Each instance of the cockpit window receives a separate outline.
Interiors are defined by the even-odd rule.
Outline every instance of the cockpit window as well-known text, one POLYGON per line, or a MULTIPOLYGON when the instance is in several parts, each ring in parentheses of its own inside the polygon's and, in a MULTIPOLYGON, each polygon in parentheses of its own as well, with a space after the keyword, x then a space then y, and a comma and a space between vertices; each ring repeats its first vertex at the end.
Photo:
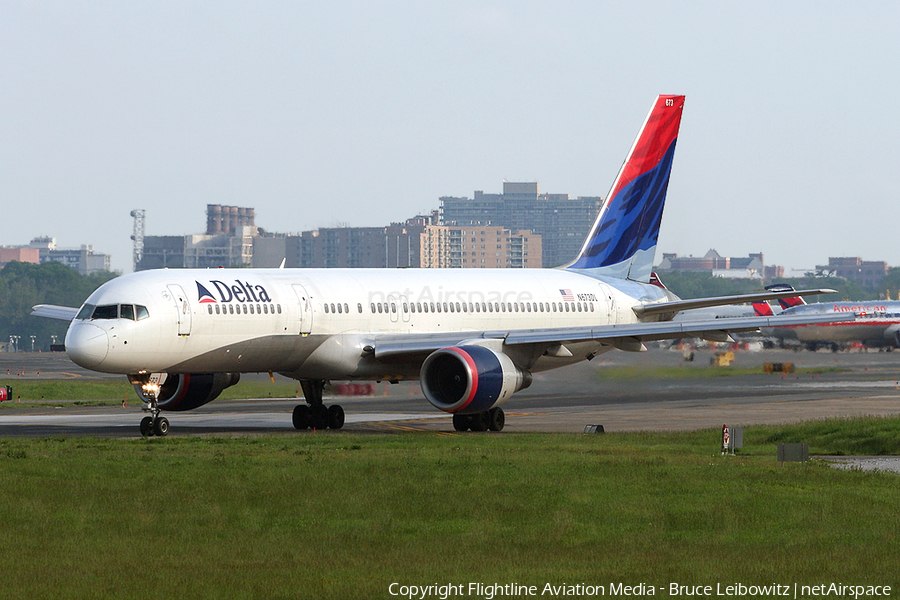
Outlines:
POLYGON ((105 305, 103 306, 97 306, 93 314, 92 319, 114 319, 118 317, 118 305, 105 305))
POLYGON ((149 318, 149 312, 146 306, 126 304, 120 305, 107 305, 97 306, 89 304, 84 304, 78 313, 76 319, 86 320, 91 319, 114 319, 119 318, 131 320, 141 320, 149 318))

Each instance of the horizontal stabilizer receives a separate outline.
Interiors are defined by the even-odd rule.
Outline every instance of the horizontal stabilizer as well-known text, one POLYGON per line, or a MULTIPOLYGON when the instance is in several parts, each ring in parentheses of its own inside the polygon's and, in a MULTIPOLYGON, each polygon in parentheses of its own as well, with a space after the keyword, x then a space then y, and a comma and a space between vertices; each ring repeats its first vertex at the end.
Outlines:
POLYGON ((681 311, 719 306, 778 300, 782 298, 809 295, 828 294, 837 293, 831 289, 811 289, 809 290, 771 292, 693 299, 683 300, 633 307, 635 314, 640 318, 656 315, 673 315, 681 311))
POLYGON ((40 304, 33 307, 31 315, 68 321, 72 321, 80 310, 77 308, 54 305, 40 304))

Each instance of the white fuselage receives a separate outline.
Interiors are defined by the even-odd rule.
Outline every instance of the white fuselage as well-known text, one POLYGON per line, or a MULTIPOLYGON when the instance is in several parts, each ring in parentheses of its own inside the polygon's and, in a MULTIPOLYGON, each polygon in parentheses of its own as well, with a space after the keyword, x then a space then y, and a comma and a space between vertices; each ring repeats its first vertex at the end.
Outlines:
MULTIPOLYGON (((365 352, 380 336, 521 330, 637 323, 632 307, 665 301, 671 297, 660 287, 614 279, 602 280, 563 269, 514 270, 410 269, 220 269, 216 270, 162 270, 139 272, 118 278, 96 289, 69 328, 65 345, 73 361, 87 368, 103 372, 129 374, 153 372, 190 373, 275 371, 300 379, 396 379, 417 377, 421 361, 380 360, 365 352)), ((587 341, 561 355, 544 356, 543 348, 520 348, 509 354, 520 368, 536 371, 566 365, 611 347, 587 341)))

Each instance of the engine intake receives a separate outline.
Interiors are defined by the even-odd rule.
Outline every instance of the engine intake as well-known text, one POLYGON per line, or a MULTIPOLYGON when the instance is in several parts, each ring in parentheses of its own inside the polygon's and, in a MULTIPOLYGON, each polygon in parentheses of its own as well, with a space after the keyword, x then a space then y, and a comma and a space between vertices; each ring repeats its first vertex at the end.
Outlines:
POLYGON ((433 406, 446 412, 465 414, 481 413, 503 403, 514 393, 529 386, 532 381, 531 374, 516 367, 507 355, 481 346, 460 346, 440 349, 428 356, 422 365, 420 379, 424 395, 433 406))
MULTIPOLYGON (((223 390, 238 383, 240 379, 240 373, 214 373, 212 374, 167 374, 160 386, 157 402, 160 409, 171 411, 185 411, 195 409, 217 398, 223 390)), ((149 400, 140 383, 135 383, 134 387, 138 395, 145 401, 149 400)))

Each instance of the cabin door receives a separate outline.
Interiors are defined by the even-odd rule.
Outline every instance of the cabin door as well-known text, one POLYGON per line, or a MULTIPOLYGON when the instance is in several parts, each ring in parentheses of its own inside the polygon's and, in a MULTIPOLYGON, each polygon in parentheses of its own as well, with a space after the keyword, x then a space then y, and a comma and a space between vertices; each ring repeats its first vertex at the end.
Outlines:
POLYGON ((312 315, 312 306, 309 294, 303 286, 299 284, 293 284, 292 286, 297 298, 299 315, 299 333, 305 335, 311 333, 312 315))
POLYGON ((168 284, 167 288, 174 303, 176 309, 177 319, 177 332, 179 336, 187 336, 191 334, 192 320, 191 308, 186 294, 181 286, 177 284, 168 284))

